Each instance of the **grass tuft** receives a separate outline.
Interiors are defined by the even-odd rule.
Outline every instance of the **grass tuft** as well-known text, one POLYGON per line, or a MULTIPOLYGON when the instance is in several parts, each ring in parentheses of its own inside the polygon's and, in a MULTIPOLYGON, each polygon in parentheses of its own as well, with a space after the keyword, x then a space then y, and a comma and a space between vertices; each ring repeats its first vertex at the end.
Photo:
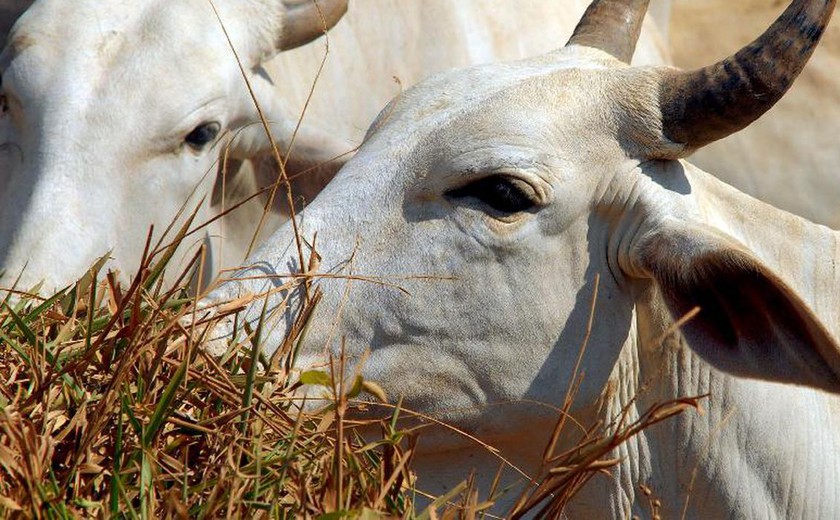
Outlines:
MULTIPOLYGON (((357 377, 352 382, 336 381, 346 360, 334 360, 329 372, 308 371, 293 377, 290 369, 305 323, 294 328, 279 357, 267 361, 260 353, 261 323, 221 358, 211 357, 202 349, 203 333, 212 322, 201 320, 186 286, 166 291, 158 282, 172 253, 168 246, 148 256, 130 285, 123 286, 114 273, 103 273, 104 261, 97 262, 79 282, 45 299, 19 291, 0 304, 0 517, 61 518, 99 517, 152 518, 309 518, 322 520, 352 518, 484 518, 493 501, 480 496, 471 478, 432 502, 432 507, 417 509, 411 462, 418 431, 400 429, 401 405, 394 406, 389 418, 379 421, 351 421, 346 418, 362 391, 384 401, 384 391, 374 382, 357 377), (302 413, 294 390, 302 383, 322 386, 332 397, 331 404, 317 413, 302 413), (362 439, 356 428, 377 426, 383 435, 372 441, 362 439)), ((590 429, 575 448, 557 456, 547 450, 545 475, 525 493, 510 515, 515 518, 536 513, 541 517, 557 515, 586 482, 619 462, 610 455, 619 444, 648 427, 698 405, 695 398, 660 404, 632 423, 623 414, 614 425, 590 429)), ((244 298, 219 308, 212 321, 234 315, 259 298, 244 298)), ((200 254, 187 269, 197 270, 200 254)), ((306 283, 307 277, 289 283, 306 283)))
MULTIPOLYGON (((259 331, 220 361, 207 355, 201 347, 203 326, 187 326, 195 307, 186 287, 164 291, 159 281, 173 250, 168 247, 145 261, 131 285, 123 287, 113 273, 102 273, 104 262, 97 263, 81 281, 45 300, 21 291, 1 302, 0 315, 0 517, 15 515, 37 518, 119 517, 136 518, 342 518, 410 515, 411 502, 403 487, 411 480, 400 433, 383 421, 387 435, 374 446, 362 444, 350 428, 338 435, 336 406, 314 415, 298 413, 288 359, 259 363, 259 331)), ((346 410, 347 400, 376 385, 359 380, 338 402, 346 410)), ((216 320, 242 309, 249 302, 243 300, 218 315, 216 320)))

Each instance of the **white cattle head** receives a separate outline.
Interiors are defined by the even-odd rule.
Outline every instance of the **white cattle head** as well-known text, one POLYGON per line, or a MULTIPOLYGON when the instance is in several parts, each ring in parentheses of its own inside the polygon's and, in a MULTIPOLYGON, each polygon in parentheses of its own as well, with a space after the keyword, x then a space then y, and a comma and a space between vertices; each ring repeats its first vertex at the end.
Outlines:
POLYGON ((244 156, 265 150, 269 144, 258 124, 259 119, 242 74, 248 78, 269 119, 275 122, 281 148, 287 141, 296 120, 286 119, 271 97, 276 87, 261 71, 260 64, 277 53, 314 40, 343 16, 348 0, 215 0, 151 0, 140 2, 88 0, 39 0, 18 19, 0 59, 0 258, 0 287, 7 287, 23 272, 19 288, 28 288, 43 280, 47 289, 57 288, 75 279, 98 258, 109 253, 123 272, 133 273, 141 257, 149 227, 154 224, 157 238, 185 206, 176 228, 207 195, 195 223, 209 220, 209 199, 220 151, 235 133, 250 124, 234 144, 233 156, 244 156), (238 53, 243 71, 231 51, 231 45, 238 53))
MULTIPOLYGON (((701 312, 682 329, 688 346, 717 368, 739 375, 840 391, 840 351, 832 335, 791 287, 719 222, 705 197, 706 175, 681 161, 689 152, 747 126, 781 97, 804 66, 832 12, 834 2, 798 0, 754 43, 719 63, 692 73, 661 67, 628 67, 647 1, 595 1, 565 47, 550 54, 520 62, 482 66, 435 76, 394 100, 372 126, 364 146, 299 218, 305 260, 313 243, 321 262, 314 284, 324 292, 303 344, 298 366, 315 366, 344 347, 349 371, 358 370, 409 409, 436 416, 484 436, 536 428, 539 409, 522 401, 558 404, 571 384, 580 347, 588 340, 580 402, 593 402, 604 390, 622 351, 646 349, 657 335, 667 335, 674 321, 698 306, 701 312), (598 277, 596 314, 591 333, 588 324, 598 277), (492 403, 512 403, 502 414, 492 403)), ((293 227, 286 224, 248 261, 249 265, 211 294, 210 302, 269 292, 301 269, 293 227)), ((283 308, 280 302, 302 298, 298 289, 271 294, 263 337, 266 351, 275 351, 294 319, 295 304, 283 308)), ((259 301, 247 313, 255 322, 265 308, 259 301)), ((220 338, 231 333, 229 321, 215 329, 220 338)))

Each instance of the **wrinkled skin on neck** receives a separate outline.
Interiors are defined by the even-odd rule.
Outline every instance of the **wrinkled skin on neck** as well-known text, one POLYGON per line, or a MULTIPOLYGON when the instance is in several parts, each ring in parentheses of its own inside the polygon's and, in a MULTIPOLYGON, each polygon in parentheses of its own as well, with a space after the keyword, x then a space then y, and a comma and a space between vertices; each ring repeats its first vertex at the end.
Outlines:
MULTIPOLYGON (((438 76, 407 92, 384 111, 359 153, 300 218, 301 231, 322 258, 320 272, 330 274, 315 283, 325 292, 297 363, 300 369, 321 366, 344 347, 349 369, 381 384, 392 400, 402 399, 405 408, 442 419, 500 449, 523 473, 508 470, 507 481, 539 476, 542 447, 557 417, 556 407, 566 394, 581 345, 588 344, 581 368, 582 382, 572 414, 584 425, 610 420, 636 397, 631 416, 664 399, 712 393, 703 416, 690 412, 674 422, 654 428, 619 450, 626 458, 609 479, 598 476, 574 504, 572 515, 618 517, 649 514, 647 498, 639 494, 639 484, 651 486, 663 504, 663 515, 696 518, 735 514, 751 517, 837 515, 836 441, 823 442, 820 454, 808 447, 830 438, 838 400, 818 391, 755 380, 765 378, 837 390, 837 312, 831 302, 837 274, 814 259, 836 257, 836 237, 831 231, 752 200, 683 162, 648 160, 649 155, 679 155, 679 146, 662 138, 656 111, 655 69, 629 69, 600 52, 572 46, 536 60, 470 69, 438 76), (795 313, 792 329, 770 327, 768 341, 751 344, 740 337, 755 332, 736 309, 732 317, 710 305, 696 327, 731 326, 731 333, 709 342, 689 324, 682 334, 671 330, 683 291, 707 303, 715 296, 714 273, 757 281, 743 287, 795 313), (477 180, 501 176, 533 203, 525 210, 509 213, 489 207, 481 191, 463 192, 477 180), (779 444, 775 430, 782 420, 792 442, 779 444), (587 328, 598 279, 592 330, 587 328), (795 342, 809 335, 817 347, 795 342), (754 379, 737 379, 720 368, 754 379), (788 359, 804 359, 795 369, 788 359)), ((459 482, 473 466, 488 487, 500 460, 463 437, 429 429, 424 434, 417 460, 421 487, 438 494, 459 482)), ((213 293, 207 303, 270 290, 299 268, 292 230, 286 225, 250 259, 248 266, 213 293)), ((292 309, 271 317, 265 349, 276 350, 292 320, 299 294, 291 295, 292 309)), ((225 321, 214 332, 222 339, 232 331, 225 321)), ((249 320, 258 319, 261 303, 248 311, 249 320)), ((287 293, 268 298, 275 309, 287 293)), ((498 505, 501 512, 516 496, 509 496, 498 505)))

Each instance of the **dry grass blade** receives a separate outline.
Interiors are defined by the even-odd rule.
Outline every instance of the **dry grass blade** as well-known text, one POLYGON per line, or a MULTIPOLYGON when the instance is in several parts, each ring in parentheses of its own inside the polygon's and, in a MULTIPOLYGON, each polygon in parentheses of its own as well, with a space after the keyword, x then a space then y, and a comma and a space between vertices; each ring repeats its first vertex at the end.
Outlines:
POLYGON ((577 446, 551 459, 549 468, 539 485, 529 490, 510 515, 513 520, 535 512, 539 518, 557 518, 575 495, 596 474, 609 470, 623 460, 609 457, 617 447, 649 427, 692 409, 696 410, 700 409, 699 403, 705 396, 672 400, 652 405, 641 417, 631 423, 626 423, 627 409, 616 423, 607 427, 595 427, 587 433, 577 446))

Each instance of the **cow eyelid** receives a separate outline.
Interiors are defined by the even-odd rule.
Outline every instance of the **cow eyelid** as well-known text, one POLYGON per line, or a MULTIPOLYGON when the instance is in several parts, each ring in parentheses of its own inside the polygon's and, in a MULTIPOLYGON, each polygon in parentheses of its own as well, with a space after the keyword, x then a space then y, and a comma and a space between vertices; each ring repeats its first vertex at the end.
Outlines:
POLYGON ((532 210, 537 204, 534 198, 525 193, 517 184, 520 184, 507 175, 496 174, 483 177, 468 183, 458 188, 447 191, 445 195, 450 198, 455 199, 473 198, 488 206, 497 212, 511 214, 532 210))

